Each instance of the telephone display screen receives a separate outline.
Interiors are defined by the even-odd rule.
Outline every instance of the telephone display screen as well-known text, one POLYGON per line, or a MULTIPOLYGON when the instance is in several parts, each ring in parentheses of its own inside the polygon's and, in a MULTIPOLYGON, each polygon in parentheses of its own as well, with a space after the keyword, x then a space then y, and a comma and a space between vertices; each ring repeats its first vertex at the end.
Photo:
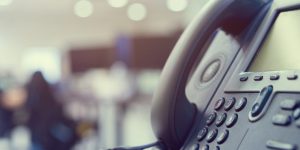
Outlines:
POLYGON ((248 69, 249 72, 263 72, 270 71, 293 70, 300 70, 300 62, 299 64, 300 58, 300 10, 295 11, 291 11, 285 12, 280 13, 273 25, 270 31, 252 63, 248 69))

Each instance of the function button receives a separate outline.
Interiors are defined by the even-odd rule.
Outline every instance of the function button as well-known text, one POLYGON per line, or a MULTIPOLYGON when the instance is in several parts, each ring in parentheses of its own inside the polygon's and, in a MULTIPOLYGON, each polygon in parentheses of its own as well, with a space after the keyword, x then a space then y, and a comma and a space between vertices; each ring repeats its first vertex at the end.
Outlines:
POLYGON ((217 60, 214 60, 208 65, 207 66, 203 72, 201 76, 201 82, 206 83, 213 79, 213 77, 217 74, 219 69, 221 65, 221 61, 219 59, 215 59, 217 60))
POLYGON ((199 150, 200 145, 198 144, 194 144, 191 148, 190 150, 199 150))
POLYGON ((209 125, 211 125, 215 120, 217 116, 216 112, 214 112, 209 115, 207 121, 206 119, 206 124, 209 125))
POLYGON ((225 122, 227 123, 225 123, 228 128, 230 128, 235 125, 238 119, 238 114, 234 114, 232 115, 231 115, 227 121, 225 122))
POLYGON ((225 111, 229 111, 234 105, 236 100, 235 99, 234 97, 233 97, 229 99, 225 102, 224 109, 225 111))
POLYGON ((295 80, 299 77, 298 76, 297 74, 291 74, 287 76, 287 79, 290 80, 295 80))
POLYGON ((254 81, 261 81, 263 78, 263 76, 261 75, 257 75, 254 77, 254 81))
POLYGON ((285 110, 294 110, 297 106, 299 103, 299 101, 298 100, 290 99, 286 99, 280 102, 280 107, 285 110))
POLYGON ((298 120, 300 117, 300 108, 298 108, 293 112, 293 116, 294 120, 298 120))
POLYGON ((205 128, 201 129, 198 134, 197 137, 198 141, 200 141, 204 139, 208 132, 208 128, 206 126, 205 128))
POLYGON ((224 104, 225 102, 225 98, 223 97, 221 98, 220 99, 216 101, 214 108, 215 110, 219 110, 224 104))
POLYGON ((281 77, 277 74, 276 75, 272 75, 270 76, 270 80, 277 80, 281 77))
POLYGON ((298 128, 300 128, 300 120, 297 120, 295 123, 298 128))
POLYGON ((291 122, 291 117, 287 115, 279 114, 278 114, 274 116, 273 115, 272 120, 273 124, 276 125, 286 126, 290 124, 291 122))
POLYGON ((227 130, 225 130, 225 131, 221 133, 219 137, 217 139, 217 143, 220 144, 224 143, 227 139, 229 135, 229 131, 227 130))
POLYGON ((223 114, 218 116, 216 120, 216 126, 218 127, 222 126, 222 124, 226 121, 227 115, 228 114, 224 113, 223 114))
POLYGON ((245 97, 243 97, 240 99, 239 100, 235 106, 235 109, 237 112, 240 111, 246 106, 247 102, 247 98, 245 97))
POLYGON ((207 136, 206 139, 208 143, 209 141, 209 143, 213 141, 214 141, 214 140, 216 137, 218 133, 218 131, 219 130, 215 129, 211 131, 210 131, 207 136))
MULTIPOLYGON (((273 90, 273 86, 271 85, 264 87, 261 91, 252 107, 252 109, 250 113, 251 117, 255 117, 259 115, 262 112, 266 105, 273 90)), ((256 121, 250 118, 248 118, 252 121, 256 121)))
POLYGON ((268 140, 266 144, 267 148, 271 149, 286 150, 296 150, 297 148, 297 146, 293 144, 285 143, 273 140, 268 140))
POLYGON ((199 150, 209 150, 209 145, 204 145, 206 146, 204 146, 199 150))
POLYGON ((242 76, 241 78, 240 76, 240 81, 242 81, 243 82, 248 80, 248 76, 242 76))

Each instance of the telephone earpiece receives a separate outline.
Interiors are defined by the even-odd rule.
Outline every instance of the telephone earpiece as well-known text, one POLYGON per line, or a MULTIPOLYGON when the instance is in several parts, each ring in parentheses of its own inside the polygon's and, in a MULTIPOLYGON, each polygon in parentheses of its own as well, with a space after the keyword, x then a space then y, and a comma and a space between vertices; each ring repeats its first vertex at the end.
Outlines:
POLYGON ((197 109, 196 105, 190 103, 185 94, 185 87, 192 67, 197 57, 205 52, 204 46, 213 33, 218 29, 221 29, 227 33, 234 36, 242 32, 250 23, 259 11, 268 1, 266 0, 210 0, 188 27, 180 38, 173 50, 166 63, 161 75, 160 83, 154 95, 151 118, 152 127, 158 139, 162 141, 166 145, 167 149, 178 149, 182 146, 195 122, 199 113, 202 111, 197 109))

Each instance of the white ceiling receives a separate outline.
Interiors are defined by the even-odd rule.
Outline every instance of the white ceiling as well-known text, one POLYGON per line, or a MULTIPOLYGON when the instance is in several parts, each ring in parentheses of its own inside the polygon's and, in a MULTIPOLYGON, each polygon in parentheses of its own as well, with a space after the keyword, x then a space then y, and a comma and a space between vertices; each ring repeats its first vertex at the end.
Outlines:
POLYGON ((189 0, 190 4, 185 12, 172 12, 166 8, 165 0, 129 0, 129 4, 136 2, 145 4, 148 11, 147 18, 140 22, 135 22, 128 19, 126 12, 127 6, 123 8, 113 8, 104 0, 90 0, 94 5, 94 12, 89 18, 78 18, 73 12, 73 7, 77 0, 13 0, 12 4, 8 6, 0 6, 0 70, 18 70, 20 64, 20 60, 28 48, 51 47, 60 51, 68 50, 69 48, 74 46, 95 45, 101 45, 105 46, 113 44, 116 38, 120 35, 132 35, 141 34, 145 35, 156 34, 168 34, 176 30, 185 26, 189 19, 193 17, 195 13, 201 8, 205 0, 189 0))
POLYGON ((77 0, 14 0, 10 6, 0 7, 0 48, 4 46, 11 49, 23 49, 32 46, 57 46, 59 47, 71 44, 90 44, 94 43, 101 44, 105 44, 112 43, 115 37, 121 34, 133 34, 137 33, 152 34, 167 33, 181 27, 184 23, 184 12, 172 12, 167 9, 164 1, 160 0, 131 0, 130 3, 137 2, 145 4, 148 10, 148 16, 144 21, 136 22, 129 20, 126 14, 126 7, 122 8, 111 8, 105 0, 90 0, 93 2, 95 9, 93 15, 87 18, 78 18, 73 12, 73 7, 76 1, 77 0), (10 47, 18 45, 18 47, 14 48, 10 47))

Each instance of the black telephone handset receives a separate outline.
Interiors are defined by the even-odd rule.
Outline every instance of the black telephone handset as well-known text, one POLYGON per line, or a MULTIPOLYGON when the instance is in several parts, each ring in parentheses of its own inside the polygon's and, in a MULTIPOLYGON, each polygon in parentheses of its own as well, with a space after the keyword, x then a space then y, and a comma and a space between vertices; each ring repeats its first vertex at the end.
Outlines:
POLYGON ((268 2, 268 0, 210 0, 194 20, 188 27, 180 38, 167 61, 167 62, 162 72, 160 83, 154 95, 151 119, 153 129, 158 139, 164 143, 167 148, 165 149, 180 149, 185 141, 194 124, 200 115, 201 111, 197 109, 196 105, 191 103, 186 96, 185 89, 192 67, 198 57, 205 53, 205 46, 213 34, 217 29, 221 29, 227 34, 236 37, 244 31, 260 11, 268 2))

